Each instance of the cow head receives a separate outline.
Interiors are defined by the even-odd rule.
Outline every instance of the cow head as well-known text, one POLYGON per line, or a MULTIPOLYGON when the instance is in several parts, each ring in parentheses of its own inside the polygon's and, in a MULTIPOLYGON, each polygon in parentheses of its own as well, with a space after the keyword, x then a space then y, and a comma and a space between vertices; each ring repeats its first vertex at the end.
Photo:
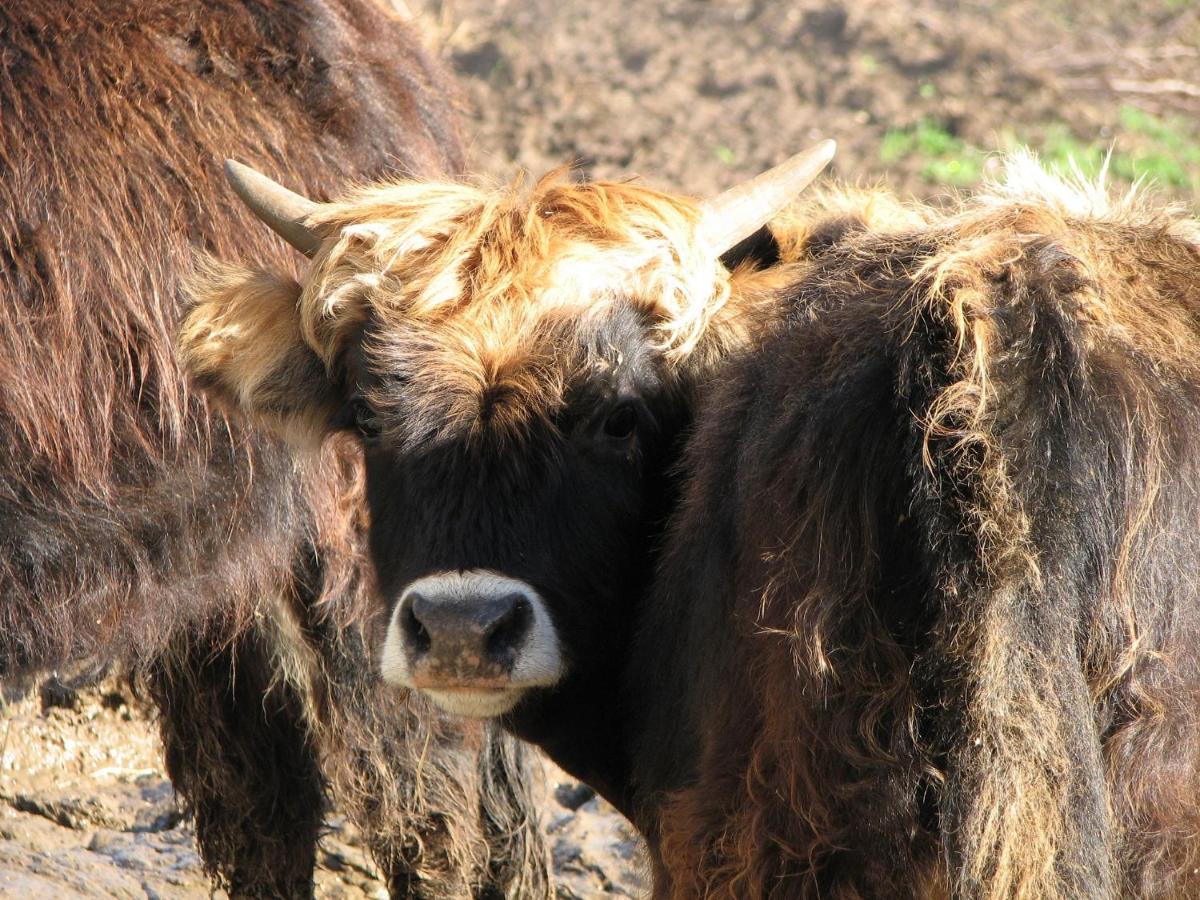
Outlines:
POLYGON ((552 175, 530 190, 485 191, 460 183, 400 183, 364 188, 337 203, 313 204, 241 166, 229 170, 236 189, 259 216, 313 261, 304 282, 214 263, 202 271, 180 343, 189 368, 206 391, 304 445, 336 430, 356 432, 364 450, 372 558, 390 611, 381 663, 386 680, 426 692, 448 711, 475 716, 501 716, 541 689, 591 680, 620 653, 643 577, 664 464, 684 418, 685 375, 721 353, 743 333, 720 254, 755 231, 812 180, 833 154, 828 142, 705 204, 670 196, 633 183, 570 184, 552 175))

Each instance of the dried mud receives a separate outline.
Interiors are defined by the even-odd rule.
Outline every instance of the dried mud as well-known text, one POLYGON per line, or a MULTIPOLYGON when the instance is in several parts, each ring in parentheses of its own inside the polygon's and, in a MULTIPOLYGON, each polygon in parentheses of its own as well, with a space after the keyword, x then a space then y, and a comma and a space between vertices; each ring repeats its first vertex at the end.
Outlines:
MULTIPOLYGON (((158 898, 176 900, 225 896, 223 892, 212 893, 195 848, 193 825, 165 777, 152 712, 141 706, 120 682, 113 680, 74 690, 53 681, 25 693, 9 690, 0 726, 0 898, 158 898)), ((640 896, 645 886, 641 845, 631 827, 588 789, 546 762, 541 814, 552 851, 560 899, 585 898, 599 895, 640 896)), ((321 898, 387 898, 386 890, 353 825, 335 811, 328 818, 320 845, 316 892, 321 898)))

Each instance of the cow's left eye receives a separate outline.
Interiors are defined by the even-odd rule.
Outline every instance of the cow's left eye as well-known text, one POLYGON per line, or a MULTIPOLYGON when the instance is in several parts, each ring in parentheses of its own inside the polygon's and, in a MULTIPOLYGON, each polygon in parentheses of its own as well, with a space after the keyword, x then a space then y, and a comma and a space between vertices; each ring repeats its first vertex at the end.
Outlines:
POLYGON ((637 410, 632 403, 622 403, 610 412, 604 423, 604 432, 606 436, 618 440, 625 440, 632 436, 638 427, 639 419, 637 410))

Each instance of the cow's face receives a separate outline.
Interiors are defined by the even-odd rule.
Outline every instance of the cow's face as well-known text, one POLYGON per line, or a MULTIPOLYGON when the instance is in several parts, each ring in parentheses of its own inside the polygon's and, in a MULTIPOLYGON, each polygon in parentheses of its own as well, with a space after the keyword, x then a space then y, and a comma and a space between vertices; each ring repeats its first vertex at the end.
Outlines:
POLYGON ((386 680, 427 692, 438 704, 455 713, 489 716, 507 712, 528 692, 614 662, 645 570, 648 520, 653 518, 665 453, 680 424, 680 374, 710 318, 729 296, 729 275, 711 250, 696 238, 697 206, 635 185, 571 185, 548 181, 525 198, 512 191, 493 195, 458 185, 402 185, 379 188, 319 212, 328 235, 303 286, 230 268, 210 271, 201 284, 182 341, 189 367, 208 392, 274 423, 300 443, 339 430, 356 432, 364 450, 372 559, 389 617, 380 663, 386 680))
POLYGON ((393 683, 426 691, 441 707, 458 714, 490 716, 506 712, 529 690, 552 686, 568 675, 604 677, 597 669, 616 662, 631 615, 630 601, 641 593, 647 553, 646 531, 662 491, 657 482, 681 418, 670 366, 653 347, 653 328, 631 302, 617 300, 601 313, 544 323, 545 331, 522 344, 519 355, 491 368, 490 378, 463 388, 452 412, 441 405, 453 392, 437 377, 423 387, 439 395, 425 401, 404 374, 363 365, 355 411, 365 450, 372 553, 381 590, 391 609, 382 658, 382 675, 393 683), (431 414, 437 416, 436 435, 428 434, 431 414))
MULTIPOLYGON (((547 179, 527 197, 451 184, 401 184, 368 189, 342 203, 302 207, 303 225, 284 214, 291 199, 272 195, 257 211, 315 260, 304 285, 225 266, 207 270, 180 342, 188 367, 209 393, 308 444, 333 431, 352 430, 363 443, 371 524, 370 547, 388 617, 380 665, 387 680, 425 692, 449 712, 480 716, 504 715, 529 694, 570 680, 614 674, 646 572, 652 526, 661 519, 662 470, 681 423, 684 386, 709 360, 746 336, 741 314, 730 305, 730 276, 718 259, 710 216, 698 205, 632 184, 569 185, 547 179)), ((721 240, 749 233, 719 218, 721 240)))

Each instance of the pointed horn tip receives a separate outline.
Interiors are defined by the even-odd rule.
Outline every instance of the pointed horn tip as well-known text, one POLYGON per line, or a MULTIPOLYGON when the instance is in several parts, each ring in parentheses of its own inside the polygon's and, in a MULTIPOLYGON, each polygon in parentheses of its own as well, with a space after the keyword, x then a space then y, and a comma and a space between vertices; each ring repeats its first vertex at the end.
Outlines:
POLYGON ((243 179, 249 167, 235 159, 231 158, 226 158, 223 164, 223 171, 226 178, 231 184, 243 179))
POLYGON ((796 155, 788 162, 783 163, 779 168, 788 167, 789 163, 798 164, 805 170, 810 171, 814 177, 827 167, 837 153, 837 142, 831 139, 826 139, 796 155))
POLYGON ((301 253, 311 258, 321 246, 321 233, 305 224, 305 220, 320 205, 286 188, 254 169, 229 157, 223 164, 224 173, 232 189, 257 217, 301 253))
POLYGON ((819 159, 823 161, 823 165, 827 165, 832 161, 836 154, 838 147, 837 142, 832 139, 825 139, 814 147, 812 151, 815 159, 819 159))
POLYGON ((263 176, 251 167, 232 158, 226 158, 223 164, 223 172, 229 184, 236 190, 240 191, 257 178, 261 180, 263 176))
POLYGON ((316 204, 301 195, 297 194, 250 166, 228 157, 223 163, 223 170, 228 183, 241 198, 252 206, 261 202, 264 197, 272 197, 277 205, 282 200, 297 208, 315 208, 316 204))
POLYGON ((701 203, 702 220, 699 230, 709 243, 723 253, 764 225, 812 182, 825 169, 836 153, 836 141, 826 139, 791 157, 777 166, 744 183, 701 203))

